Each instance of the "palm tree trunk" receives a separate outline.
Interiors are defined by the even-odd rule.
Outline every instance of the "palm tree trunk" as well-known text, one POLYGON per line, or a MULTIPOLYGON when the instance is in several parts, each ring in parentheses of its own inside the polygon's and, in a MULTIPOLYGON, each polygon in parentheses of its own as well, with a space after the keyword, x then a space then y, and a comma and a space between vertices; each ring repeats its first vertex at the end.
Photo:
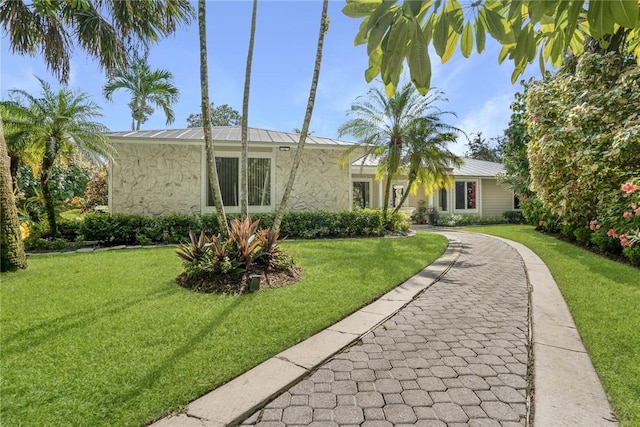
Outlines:
POLYGON ((409 191, 416 179, 413 177, 409 179, 406 190, 404 192, 402 197, 400 201, 397 205, 392 212, 391 216, 392 216, 398 212, 408 197, 409 191))
POLYGON ((243 104, 241 128, 241 159, 240 204, 241 214, 242 220, 248 216, 248 188, 247 184, 248 178, 248 112, 250 88, 251 73, 255 33, 257 9, 257 0, 253 0, 252 18, 251 25, 249 46, 248 50, 246 67, 245 80, 243 99, 243 104))
POLYGON ((229 229, 224 208, 222 201, 221 192, 219 183, 211 130, 211 116, 209 96, 207 54, 206 35, 206 0, 198 0, 198 18, 200 49, 200 67, 201 89, 201 104, 206 156, 207 168, 207 177, 212 195, 221 234, 229 235, 229 229))
POLYGON ((47 153, 43 158, 41 167, 40 180, 40 184, 49 226, 50 230, 50 237, 57 237, 57 224, 55 211, 55 207, 49 184, 52 168, 54 163, 52 158, 47 153))
POLYGON ((20 229, 13 191, 6 142, 4 136, 3 123, 0 117, 0 271, 14 271, 27 268, 26 256, 24 250, 24 246, 20 234, 20 229))
POLYGON ((391 188, 391 184, 392 180, 390 175, 387 175, 387 181, 385 187, 384 199, 383 206, 383 220, 385 224, 385 228, 386 227, 388 220, 388 211, 390 195, 391 188))
POLYGON ((282 220, 286 211, 288 203, 302 155, 308 132, 314 106, 316 93, 319 77, 320 68, 322 60, 322 53, 325 35, 328 30, 329 22, 327 15, 328 5, 328 0, 323 0, 323 4, 321 16, 316 55, 313 76, 305 115, 298 145, 290 172, 288 181, 274 220, 272 228, 275 233, 279 232, 282 220))

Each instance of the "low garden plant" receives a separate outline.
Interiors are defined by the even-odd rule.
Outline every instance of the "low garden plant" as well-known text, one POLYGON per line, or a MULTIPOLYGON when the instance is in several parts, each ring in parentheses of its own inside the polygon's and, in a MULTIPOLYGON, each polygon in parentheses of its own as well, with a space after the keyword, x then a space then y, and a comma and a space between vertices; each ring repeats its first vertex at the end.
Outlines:
POLYGON ((248 291, 251 276, 260 276, 264 286, 275 287, 296 282, 301 274, 299 268, 294 265, 293 258, 283 251, 280 246, 279 233, 270 228, 266 229, 259 229, 259 220, 253 221, 248 217, 242 221, 235 219, 230 222, 230 236, 213 235, 209 237, 202 230, 199 236, 190 230, 190 242, 179 246, 176 254, 183 262, 184 270, 177 278, 178 283, 187 288, 199 291, 229 294, 236 294, 248 291))
POLYGON ((541 257, 550 270, 571 312, 579 332, 621 425, 630 427, 640 425, 640 328, 640 311, 637 306, 640 299, 640 272, 638 268, 620 263, 540 232, 529 226, 490 226, 492 227, 470 228, 469 231, 486 233, 510 239, 526 245, 541 257))

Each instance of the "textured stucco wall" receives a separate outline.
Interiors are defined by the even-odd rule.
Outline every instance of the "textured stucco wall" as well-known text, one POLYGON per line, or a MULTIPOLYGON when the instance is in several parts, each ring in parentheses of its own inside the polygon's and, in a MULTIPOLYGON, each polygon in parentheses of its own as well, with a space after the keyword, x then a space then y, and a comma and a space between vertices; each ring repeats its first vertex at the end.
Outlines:
POLYGON ((192 145, 114 143, 118 154, 111 168, 112 178, 110 190, 111 198, 111 213, 136 213, 153 215, 171 213, 197 213, 201 211, 201 146, 192 145))
MULTIPOLYGON (((350 209, 350 194, 351 188, 349 178, 349 165, 340 166, 340 160, 344 152, 340 150, 320 149, 312 149, 306 148, 297 173, 296 178, 288 205, 288 210, 298 211, 315 210, 337 211, 350 209)), ((276 202, 280 201, 287 182, 295 150, 289 151, 278 151, 276 161, 276 202)))

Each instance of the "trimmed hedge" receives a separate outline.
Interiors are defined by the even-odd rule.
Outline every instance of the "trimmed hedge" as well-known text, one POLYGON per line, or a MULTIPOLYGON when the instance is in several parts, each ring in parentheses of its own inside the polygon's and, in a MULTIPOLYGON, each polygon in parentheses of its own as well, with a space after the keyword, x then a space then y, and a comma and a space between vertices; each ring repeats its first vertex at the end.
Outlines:
MULTIPOLYGON (((158 216, 150 216, 135 214, 117 214, 91 213, 86 215, 83 220, 64 222, 60 228, 61 236, 67 240, 97 241, 109 245, 142 245, 160 243, 172 244, 186 241, 190 230, 198 232, 203 229, 209 235, 219 233, 220 228, 216 216, 212 214, 197 215, 177 214, 170 214, 158 216)), ((319 238, 357 237, 381 236, 386 232, 381 210, 366 210, 331 212, 322 211, 300 212, 289 212, 285 214, 281 227, 281 236, 288 238, 312 239, 319 238)), ((390 228, 394 230, 407 230, 409 226, 405 214, 399 213, 389 219, 390 228)), ((270 227, 273 223, 275 214, 254 214, 251 219, 260 220, 260 228, 270 227)), ((235 214, 229 214, 228 220, 240 217, 235 214)))

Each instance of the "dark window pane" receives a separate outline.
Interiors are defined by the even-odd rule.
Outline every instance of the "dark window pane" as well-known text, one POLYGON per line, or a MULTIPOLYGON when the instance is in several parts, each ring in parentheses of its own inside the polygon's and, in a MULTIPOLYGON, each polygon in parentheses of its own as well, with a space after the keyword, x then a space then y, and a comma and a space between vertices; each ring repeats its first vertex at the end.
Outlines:
MULTIPOLYGON (((239 164, 239 158, 232 158, 216 157, 216 164, 221 192, 222 197, 222 201, 225 206, 238 206, 238 196, 239 164)), ((208 193, 208 206, 214 206, 213 199, 210 190, 208 193)), ((209 189, 209 184, 207 181, 207 186, 209 189)))
POLYGON ((370 189, 369 182, 357 181, 353 181, 353 206, 356 207, 365 208, 370 206, 370 189))
POLYGON ((271 159, 267 158, 248 158, 248 204, 251 206, 267 206, 271 205, 271 190, 270 186, 271 180, 271 159))
POLYGON ((440 189, 440 210, 445 211, 447 211, 447 190, 445 189, 440 189))
POLYGON ((465 182, 456 182, 455 185, 455 209, 459 209, 460 210, 465 209, 466 194, 465 193, 465 182))
POLYGON ((520 200, 518 196, 514 194, 514 199, 513 206, 514 204, 514 209, 520 209, 520 200))

